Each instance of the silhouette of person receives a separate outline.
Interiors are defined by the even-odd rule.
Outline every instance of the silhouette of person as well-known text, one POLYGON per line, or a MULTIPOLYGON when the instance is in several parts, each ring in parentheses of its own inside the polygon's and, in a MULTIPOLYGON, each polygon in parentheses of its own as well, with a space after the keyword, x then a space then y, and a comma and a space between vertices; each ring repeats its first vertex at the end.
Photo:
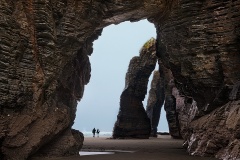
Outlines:
POLYGON ((96 132, 98 136, 99 137, 100 130, 98 128, 96 132))
POLYGON ((92 133, 93 133, 93 137, 95 137, 96 130, 97 129, 93 128, 92 133))

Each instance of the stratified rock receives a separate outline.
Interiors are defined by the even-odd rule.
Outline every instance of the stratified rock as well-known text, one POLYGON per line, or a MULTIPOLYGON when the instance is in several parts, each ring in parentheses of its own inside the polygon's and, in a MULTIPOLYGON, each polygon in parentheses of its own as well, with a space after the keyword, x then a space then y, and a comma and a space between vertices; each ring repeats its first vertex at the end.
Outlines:
POLYGON ((239 15, 239 1, 226 1, 222 2, 218 1, 204 2, 196 0, 189 2, 191 1, 179 0, 179 6, 175 7, 167 19, 158 25, 158 56, 162 57, 162 62, 171 70, 176 81, 181 89, 181 92, 192 97, 196 100, 199 109, 199 113, 203 115, 210 112, 216 108, 225 104, 229 101, 228 95, 234 85, 240 78, 239 70, 240 66, 239 45, 239 26, 238 22, 240 18, 239 15))
POLYGON ((239 107, 238 102, 240 97, 231 100, 232 91, 240 79, 240 50, 239 46, 240 28, 240 1, 205 1, 195 0, 193 1, 179 0, 177 4, 173 9, 168 18, 162 20, 157 26, 157 54, 161 59, 164 65, 171 70, 179 92, 185 97, 192 98, 196 103, 198 108, 198 112, 193 121, 188 129, 189 133, 187 136, 189 148, 188 150, 190 154, 203 155, 216 155, 222 159, 233 159, 239 155, 238 140, 232 136, 238 134, 239 125, 234 125, 238 123, 239 115, 233 116, 232 113, 237 114, 239 107), (228 123, 228 119, 231 119, 231 125, 228 123))
POLYGON ((38 153, 33 156, 37 157, 61 157, 65 156, 78 155, 81 148, 82 148, 84 137, 82 133, 76 130, 72 130, 68 129, 66 131, 62 133, 62 136, 60 136, 55 139, 46 145, 41 148, 38 152, 38 153))
POLYGON ((198 112, 197 103, 190 97, 185 97, 185 96, 180 94, 178 89, 175 87, 173 87, 172 92, 172 94, 176 100, 176 112, 178 116, 178 123, 180 127, 180 133, 182 137, 185 141, 184 145, 187 145, 187 140, 189 135, 188 131, 190 126, 189 126, 193 119, 194 119, 198 112))
POLYGON ((168 4, 161 1, 156 1, 149 4, 148 1, 114 1, 116 0, 104 1, 48 0, 33 0, 29 1, 23 0, 0 0, 0 52, 0 110, 1 114, 0 119, 0 151, 1 159, 16 159, 21 160, 26 159, 30 156, 38 153, 38 150, 52 141, 52 139, 61 139, 65 130, 73 125, 75 117, 77 103, 82 97, 84 90, 84 86, 89 82, 91 70, 88 55, 92 54, 92 43, 101 33, 103 27, 112 24, 117 24, 121 22, 129 20, 134 21, 153 16, 159 13, 165 12, 165 8, 168 4))
POLYGON ((149 138, 151 129, 150 121, 144 109, 142 101, 144 100, 147 90, 148 80, 150 76, 156 65, 157 58, 156 56, 155 39, 152 38, 144 45, 140 52, 140 56, 132 58, 129 65, 125 80, 125 86, 124 90, 121 95, 120 100, 120 107, 116 122, 113 131, 113 138, 149 138))
MULTIPOLYGON (((188 146, 188 151, 193 155, 208 156, 216 153, 216 157, 223 159, 240 159, 239 149, 240 143, 239 144, 240 132, 240 127, 239 129, 240 121, 240 111, 239 113, 240 105, 240 100, 232 100, 223 106, 215 110, 209 114, 202 117, 193 121, 190 125, 189 133, 188 146)), ((240 89, 239 86, 240 83, 237 83, 231 93, 236 99, 239 98, 240 89)))
POLYGON ((149 95, 147 103, 146 111, 151 123, 151 136, 153 137, 157 137, 157 128, 159 123, 161 111, 162 106, 164 102, 165 96, 163 80, 161 79, 162 75, 160 77, 160 75, 159 71, 154 71, 153 76, 153 78, 151 84, 151 88, 149 91, 149 95))
MULTIPOLYGON (((184 95, 180 94, 178 89, 177 89, 175 85, 173 76, 170 70, 163 66, 161 59, 158 60, 160 67, 158 72, 155 72, 154 76, 152 83, 153 84, 151 89, 149 93, 149 97, 147 109, 148 117, 149 115, 150 119, 156 115, 159 116, 160 112, 161 105, 165 100, 164 110, 165 108, 166 114, 166 118, 168 122, 169 129, 170 135, 174 138, 184 138, 187 142, 189 125, 190 123, 198 112, 198 109, 195 101, 190 97, 185 97, 184 95), (158 107, 153 111, 151 107, 148 106, 154 106, 157 100, 162 102, 158 107), (159 91, 153 93, 152 88, 155 92, 156 91, 156 85, 158 90, 159 91), (161 73, 161 77, 159 73, 160 71, 161 73)), ((159 121, 159 119, 155 119, 156 129, 159 121)), ((152 125, 154 124, 153 122, 152 125)))
MULTIPOLYGON (((73 125, 78 100, 82 98, 84 87, 88 82, 90 77, 90 65, 88 55, 92 54, 92 42, 97 39, 104 27, 111 24, 117 24, 124 21, 135 21, 147 18, 156 25, 157 33, 157 55, 165 66, 173 73, 175 84, 181 96, 185 97, 188 102, 197 102, 198 112, 194 118, 194 122, 190 123, 193 132, 187 133, 190 154, 198 153, 202 155, 216 155, 220 158, 231 159, 238 157, 239 145, 238 138, 233 138, 232 135, 238 135, 238 115, 232 117, 233 111, 238 111, 239 91, 237 86, 240 79, 240 58, 239 54, 240 32, 240 0, 210 1, 194 0, 190 1, 184 0, 142 0, 138 1, 132 0, 85 1, 81 0, 0 0, 0 98, 0 153, 1 159, 13 159, 22 160, 38 153, 39 149, 56 139, 64 136, 64 132, 73 125), (222 128, 216 127, 218 123, 222 128), (206 121, 208 116, 211 121, 206 121), (200 123, 204 121, 209 123, 200 123)), ((135 97, 132 103, 139 99, 135 97)))
POLYGON ((159 65, 159 70, 163 78, 164 84, 165 99, 164 108, 166 112, 166 118, 168 122, 169 130, 170 135, 174 138, 179 139, 177 138, 182 138, 180 131, 180 127, 179 122, 177 108, 176 97, 174 96, 173 89, 175 86, 174 78, 170 69, 166 68, 163 64, 161 59, 159 57, 158 61, 159 65))
POLYGON ((148 102, 146 110, 148 117, 150 118, 152 130, 151 131, 151 136, 156 137, 157 135, 157 128, 159 121, 162 106, 165 100, 165 104, 164 108, 166 112, 166 118, 168 123, 170 134, 173 138, 182 138, 182 135, 184 135, 186 141, 187 140, 188 134, 189 125, 192 120, 195 116, 198 110, 195 102, 192 98, 181 95, 175 85, 173 76, 170 70, 163 66, 160 58, 159 63, 160 66, 159 71, 155 71, 151 85, 151 88, 149 92, 148 102))

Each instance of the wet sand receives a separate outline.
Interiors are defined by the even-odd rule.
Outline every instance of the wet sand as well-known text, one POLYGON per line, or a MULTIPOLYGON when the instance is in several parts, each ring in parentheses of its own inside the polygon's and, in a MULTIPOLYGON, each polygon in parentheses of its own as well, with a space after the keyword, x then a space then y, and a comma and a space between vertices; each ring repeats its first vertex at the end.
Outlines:
POLYGON ((51 160, 213 160, 216 158, 206 157, 189 156, 187 152, 182 148, 182 140, 171 139, 170 136, 160 136, 157 138, 153 138, 141 140, 142 139, 127 139, 129 140, 119 139, 115 140, 106 138, 85 138, 83 147, 81 151, 104 152, 102 151, 111 152, 115 152, 115 154, 97 155, 92 155, 76 156, 61 158, 51 158, 51 160))

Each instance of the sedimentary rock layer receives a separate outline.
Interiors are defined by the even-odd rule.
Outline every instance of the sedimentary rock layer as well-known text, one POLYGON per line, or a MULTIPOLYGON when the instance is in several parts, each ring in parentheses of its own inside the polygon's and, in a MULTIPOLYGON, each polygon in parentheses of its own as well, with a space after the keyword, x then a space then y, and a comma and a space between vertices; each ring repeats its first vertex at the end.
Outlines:
POLYGON ((163 12, 167 3, 160 1, 155 1, 150 4, 146 1, 135 1, 131 0, 123 1, 87 1, 65 0, 32 0, 28 1, 24 0, 0 0, 0 47, 1 51, 0 58, 0 104, 1 108, 0 131, 0 154, 2 159, 25 159, 30 156, 38 153, 39 149, 53 140, 62 137, 66 129, 71 127, 74 121, 77 103, 82 97, 84 89, 84 85, 88 83, 90 76, 90 65, 88 56, 92 51, 92 43, 101 33, 102 28, 110 24, 117 24, 126 20, 138 20, 152 16, 159 12, 163 12))
POLYGON ((156 137, 157 135, 157 128, 159 121, 162 106, 165 101, 164 108, 166 112, 166 118, 168 122, 169 129, 170 135, 174 138, 182 138, 182 136, 186 138, 188 134, 189 125, 192 120, 198 112, 197 106, 195 101, 190 97, 186 97, 180 94, 179 90, 176 88, 173 76, 170 69, 168 69, 162 64, 161 59, 158 59, 159 67, 159 71, 155 71, 154 74, 153 79, 151 83, 151 88, 149 91, 148 103, 146 109, 146 111, 151 123, 151 136, 156 137))
POLYGON ((190 129, 190 125, 192 121, 198 113, 197 103, 190 97, 185 97, 184 95, 180 94, 179 90, 175 87, 173 87, 172 90, 172 95, 174 96, 176 105, 175 111, 178 121, 177 123, 178 125, 179 126, 174 128, 178 128, 175 133, 175 136, 177 133, 178 137, 175 138, 182 138, 185 140, 184 145, 184 147, 187 147, 187 140, 189 136, 189 134, 188 130, 190 129))
MULTIPOLYGON (((189 147, 188 151, 192 154, 201 155, 212 155, 217 154, 219 158, 224 158, 229 159, 240 158, 238 154, 239 149, 237 139, 232 136, 238 134, 238 126, 228 127, 229 123, 227 123, 228 116, 233 117, 230 113, 235 109, 239 108, 238 103, 239 98, 230 99, 232 90, 238 91, 235 86, 240 82, 240 50, 239 46, 240 28, 240 1, 204 1, 196 0, 194 1, 180 0, 178 4, 169 15, 169 17, 157 25, 158 38, 157 43, 157 54, 161 59, 165 66, 171 70, 178 89, 180 94, 195 100, 199 111, 191 124, 188 137, 189 147)), ((233 124, 238 123, 238 116, 231 119, 233 124)))
POLYGON ((61 157, 65 156, 78 155, 81 148, 83 144, 83 141, 84 137, 82 133, 76 130, 72 129, 65 129, 67 130, 60 134, 63 134, 59 136, 55 139, 46 145, 41 148, 34 156, 37 157, 61 157))
POLYGON ((149 90, 149 94, 147 104, 146 111, 151 123, 151 136, 156 137, 157 137, 157 128, 159 123, 161 111, 162 106, 164 102, 165 96, 163 78, 162 80, 163 75, 160 76, 160 75, 159 71, 154 71, 153 76, 153 78, 151 84, 151 89, 149 90))
POLYGON ((134 57, 131 59, 125 79, 125 86, 124 90, 121 95, 120 100, 120 106, 119 111, 115 125, 113 131, 113 138, 149 138, 151 129, 150 121, 144 109, 142 101, 144 100, 147 90, 148 80, 150 76, 156 65, 157 58, 156 56, 155 39, 152 38, 144 45, 140 52, 140 56, 134 57))
POLYGON ((60 0, 0 0, 0 97, 0 147, 0 156, 4 159, 25 159, 30 156, 38 153, 41 148, 56 139, 64 136, 64 132, 72 126, 75 116, 77 101, 82 98, 84 87, 88 82, 90 77, 90 65, 88 56, 92 53, 92 43, 101 33, 103 27, 112 24, 117 24, 126 20, 135 21, 146 18, 152 21, 157 29, 157 55, 165 66, 173 73, 175 84, 181 96, 187 97, 186 101, 195 100, 199 111, 196 116, 186 137, 189 147, 189 153, 203 155, 209 154, 228 159, 240 158, 238 154, 239 149, 238 136, 239 125, 233 125, 238 123, 238 115, 232 116, 238 111, 240 71, 240 50, 239 46, 240 40, 240 0, 213 1, 191 0, 152 0, 110 0, 106 1, 60 0), (212 120, 205 124, 207 117, 212 120), (214 128, 218 123, 222 128, 214 128), (214 148, 208 153, 208 147, 214 148))
POLYGON ((179 122, 177 108, 176 98, 173 93, 173 89, 175 86, 174 78, 170 69, 166 68, 163 64, 161 60, 161 59, 158 60, 159 68, 159 69, 162 74, 164 83, 165 99, 164 108, 166 112, 166 118, 168 122, 169 129, 170 135, 174 138, 181 138, 179 122))

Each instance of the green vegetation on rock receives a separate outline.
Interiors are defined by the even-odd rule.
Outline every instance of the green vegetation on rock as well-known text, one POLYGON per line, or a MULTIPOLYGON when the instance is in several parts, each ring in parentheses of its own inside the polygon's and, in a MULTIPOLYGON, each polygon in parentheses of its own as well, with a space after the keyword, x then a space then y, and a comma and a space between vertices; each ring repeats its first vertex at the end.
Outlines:
POLYGON ((152 38, 147 41, 143 46, 140 51, 142 52, 143 50, 147 50, 154 45, 155 45, 156 41, 155 38, 152 37, 152 38))

